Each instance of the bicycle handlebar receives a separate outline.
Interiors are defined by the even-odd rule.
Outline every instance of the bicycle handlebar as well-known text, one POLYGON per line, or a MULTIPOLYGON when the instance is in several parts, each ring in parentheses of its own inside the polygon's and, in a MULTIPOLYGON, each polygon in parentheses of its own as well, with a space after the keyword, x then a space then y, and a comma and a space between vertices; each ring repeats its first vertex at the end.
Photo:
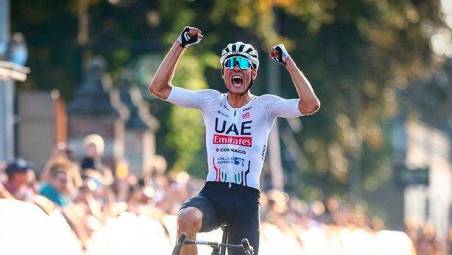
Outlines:
POLYGON ((214 242, 200 241, 196 241, 187 239, 187 234, 182 232, 177 241, 176 246, 174 250, 173 255, 178 255, 180 250, 183 245, 188 245, 192 244, 197 245, 205 245, 209 246, 214 249, 218 249, 220 247, 230 248, 237 249, 242 249, 245 253, 245 255, 254 255, 254 250, 252 246, 250 244, 247 238, 242 239, 241 244, 239 245, 220 243, 214 242))

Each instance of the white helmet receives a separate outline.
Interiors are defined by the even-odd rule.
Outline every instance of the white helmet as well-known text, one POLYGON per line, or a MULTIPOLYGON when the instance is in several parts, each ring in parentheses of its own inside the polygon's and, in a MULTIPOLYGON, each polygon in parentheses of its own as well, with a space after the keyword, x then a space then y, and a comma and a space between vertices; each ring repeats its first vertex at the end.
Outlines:
POLYGON ((237 56, 237 55, 245 57, 250 60, 256 70, 260 67, 259 66, 258 53, 257 52, 251 44, 249 44, 239 41, 240 42, 230 43, 222 50, 220 61, 221 66, 223 66, 225 59, 226 59, 231 56, 237 56))

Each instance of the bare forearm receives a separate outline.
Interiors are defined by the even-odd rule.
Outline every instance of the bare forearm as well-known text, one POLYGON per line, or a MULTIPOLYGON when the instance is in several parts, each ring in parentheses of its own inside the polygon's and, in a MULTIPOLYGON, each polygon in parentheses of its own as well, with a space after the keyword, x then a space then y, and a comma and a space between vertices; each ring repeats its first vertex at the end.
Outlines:
POLYGON ((175 69, 176 69, 176 65, 180 57, 184 50, 184 48, 180 46, 180 45, 177 41, 173 43, 171 48, 160 65, 155 75, 148 88, 151 93, 163 99, 167 99, 171 90, 171 81, 174 75, 175 69))
POLYGON ((298 95, 301 100, 300 101, 299 109, 303 114, 307 115, 315 113, 320 107, 320 102, 315 93, 310 83, 296 64, 290 56, 286 60, 286 64, 285 66, 291 77, 297 91, 298 95))

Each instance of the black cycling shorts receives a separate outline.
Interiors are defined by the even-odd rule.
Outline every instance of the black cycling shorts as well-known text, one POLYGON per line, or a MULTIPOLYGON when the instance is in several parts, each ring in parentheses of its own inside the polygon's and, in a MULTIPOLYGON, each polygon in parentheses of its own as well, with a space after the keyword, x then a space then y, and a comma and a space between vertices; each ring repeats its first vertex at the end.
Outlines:
MULTIPOLYGON (((238 185, 233 183, 229 188, 229 183, 211 182, 206 182, 204 187, 197 196, 192 197, 182 204, 181 209, 189 207, 194 207, 200 210, 203 215, 201 232, 206 232, 211 231, 219 227, 224 223, 229 223, 228 235, 230 244, 240 244, 243 238, 247 238, 254 249, 256 255, 258 254, 259 240, 259 201, 260 193, 257 189, 238 185)), ((228 255, 243 255, 243 252, 239 250, 229 250, 228 255)))

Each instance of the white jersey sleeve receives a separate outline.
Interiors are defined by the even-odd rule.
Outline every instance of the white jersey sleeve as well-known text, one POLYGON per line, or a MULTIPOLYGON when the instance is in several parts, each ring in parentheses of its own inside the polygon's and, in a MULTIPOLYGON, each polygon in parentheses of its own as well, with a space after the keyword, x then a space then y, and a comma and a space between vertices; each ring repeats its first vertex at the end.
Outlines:
POLYGON ((267 94, 262 96, 263 107, 269 116, 269 117, 273 119, 278 117, 287 118, 294 118, 299 117, 304 115, 299 111, 298 106, 300 99, 284 99, 278 96, 272 95, 267 94))
POLYGON ((179 87, 173 86, 170 93, 169 98, 168 96, 167 101, 176 105, 186 108, 192 108, 203 109, 203 107, 208 106, 207 102, 216 96, 217 96, 221 93, 213 89, 195 90, 191 90, 179 87))

